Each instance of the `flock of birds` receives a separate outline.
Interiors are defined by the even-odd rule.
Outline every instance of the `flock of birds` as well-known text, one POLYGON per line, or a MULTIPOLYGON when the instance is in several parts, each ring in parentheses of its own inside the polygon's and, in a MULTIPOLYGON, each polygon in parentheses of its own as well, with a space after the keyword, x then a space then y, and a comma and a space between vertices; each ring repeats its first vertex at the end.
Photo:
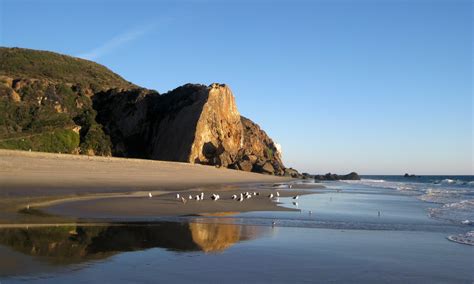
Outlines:
MULTIPOLYGON (((246 192, 244 193, 240 193, 240 195, 235 194, 230 198, 239 202, 243 202, 244 200, 252 198, 254 196, 258 196, 261 194, 257 192, 246 192)), ((193 200, 200 201, 205 199, 204 191, 200 193, 194 196, 190 194, 187 198, 186 198, 178 193, 176 195, 176 199, 180 200, 184 203, 185 203, 189 200, 193 200)), ((280 193, 276 190, 275 194, 271 193, 267 196, 270 200, 276 198, 277 203, 279 201, 280 193)), ((210 199, 214 201, 218 201, 221 198, 219 194, 215 194, 213 193, 210 197, 210 199)), ((296 195, 292 197, 293 200, 297 200, 300 196, 296 195)), ((147 197, 151 198, 153 197, 153 193, 149 192, 147 197)), ((292 185, 287 186, 291 189, 292 185)), ((296 204, 297 207, 297 203, 293 202, 294 206, 296 204)))
MULTIPOLYGON (((205 195, 203 191, 201 193, 194 196, 190 194, 186 197, 181 195, 178 192, 176 195, 176 199, 181 200, 183 204, 191 200, 201 201, 205 199, 205 195)), ((242 202, 247 199, 249 199, 255 196, 259 196, 261 194, 258 192, 246 192, 244 193, 240 193, 239 195, 235 194, 231 196, 231 200, 235 200, 238 202, 242 202)), ((274 193, 267 194, 267 198, 274 200, 277 202, 279 202, 280 193, 277 191, 274 193)), ((221 199, 220 195, 214 193, 210 195, 210 200, 217 201, 221 199)), ((298 207, 298 203, 296 201, 300 197, 297 194, 292 197, 294 206, 298 207)), ((149 192, 147 197, 151 198, 153 197, 153 193, 149 192)), ((272 220, 272 227, 275 226, 276 222, 272 220)), ((293 185, 288 185, 288 188, 291 189, 293 185)), ((313 212, 309 211, 309 216, 313 212)))
MULTIPOLYGON (((258 196, 261 194, 257 192, 246 192, 244 193, 240 193, 240 195, 235 194, 230 198, 239 202, 243 202, 244 200, 252 198, 254 196, 258 196)), ((200 193, 194 196, 190 194, 187 198, 186 198, 178 193, 176 195, 176 199, 180 200, 184 203, 185 203, 189 200, 193 200, 200 201, 205 199, 204 191, 200 193)), ((277 203, 279 201, 280 193, 277 191, 275 194, 271 193, 267 196, 270 200, 276 198, 277 203)), ((213 193, 210 197, 210 199, 214 201, 218 201, 221 198, 219 194, 215 194, 213 193)), ((292 197, 293 200, 297 200, 300 196, 296 195, 292 197)), ((150 191, 148 194, 149 198, 153 198, 153 195, 150 191)))

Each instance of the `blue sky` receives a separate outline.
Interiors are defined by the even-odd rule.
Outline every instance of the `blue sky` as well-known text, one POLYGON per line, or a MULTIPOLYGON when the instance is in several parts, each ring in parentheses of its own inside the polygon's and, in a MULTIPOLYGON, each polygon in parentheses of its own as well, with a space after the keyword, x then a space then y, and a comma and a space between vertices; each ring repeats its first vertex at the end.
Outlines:
POLYGON ((473 2, 452 0, 310 1, 44 1, 0 0, 0 45, 49 50, 90 59, 105 65, 128 80, 142 86, 164 92, 189 82, 207 84, 218 82, 229 84, 235 95, 240 112, 262 126, 272 138, 282 145, 285 165, 313 173, 356 171, 365 174, 473 174, 473 129, 472 68, 473 2))

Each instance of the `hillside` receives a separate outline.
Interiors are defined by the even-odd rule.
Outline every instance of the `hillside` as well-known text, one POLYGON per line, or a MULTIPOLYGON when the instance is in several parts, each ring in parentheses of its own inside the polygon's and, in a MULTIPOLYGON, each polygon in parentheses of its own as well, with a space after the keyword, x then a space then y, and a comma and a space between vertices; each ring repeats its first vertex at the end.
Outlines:
POLYGON ((0 148, 96 155, 141 158, 206 164, 277 175, 294 174, 293 170, 286 173, 278 148, 269 136, 254 123, 239 114, 232 91, 228 86, 219 84, 206 85, 188 84, 164 94, 135 86, 103 66, 93 62, 50 52, 15 48, 0 48, 0 148))
POLYGON ((18 48, 8 48, 0 47, 0 75, 16 78, 25 78, 44 79, 51 82, 71 84, 89 88, 96 91, 113 88, 130 88, 134 86, 131 83, 126 81, 121 77, 103 66, 94 62, 52 52, 18 48))

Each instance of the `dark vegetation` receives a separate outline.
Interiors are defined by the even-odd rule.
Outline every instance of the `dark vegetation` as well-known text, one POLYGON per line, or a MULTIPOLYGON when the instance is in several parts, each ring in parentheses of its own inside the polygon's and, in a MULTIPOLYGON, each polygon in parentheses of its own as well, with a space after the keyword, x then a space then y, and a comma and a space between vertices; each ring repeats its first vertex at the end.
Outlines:
POLYGON ((93 108, 91 97, 95 92, 111 88, 129 88, 134 86, 106 68, 96 63, 50 52, 15 48, 0 48, 0 148, 51 152, 111 155, 111 144, 110 139, 104 132, 101 125, 96 122, 96 112, 93 108))

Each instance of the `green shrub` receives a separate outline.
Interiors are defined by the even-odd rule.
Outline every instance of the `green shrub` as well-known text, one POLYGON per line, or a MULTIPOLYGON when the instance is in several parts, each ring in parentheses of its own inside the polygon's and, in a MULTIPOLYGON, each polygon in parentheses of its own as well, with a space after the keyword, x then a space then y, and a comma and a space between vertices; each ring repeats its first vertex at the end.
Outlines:
POLYGON ((79 146, 80 139, 78 134, 71 130, 67 129, 61 129, 46 133, 35 134, 21 138, 15 138, 0 140, 0 148, 18 150, 28 150, 46 152, 50 152, 73 153, 79 146))

